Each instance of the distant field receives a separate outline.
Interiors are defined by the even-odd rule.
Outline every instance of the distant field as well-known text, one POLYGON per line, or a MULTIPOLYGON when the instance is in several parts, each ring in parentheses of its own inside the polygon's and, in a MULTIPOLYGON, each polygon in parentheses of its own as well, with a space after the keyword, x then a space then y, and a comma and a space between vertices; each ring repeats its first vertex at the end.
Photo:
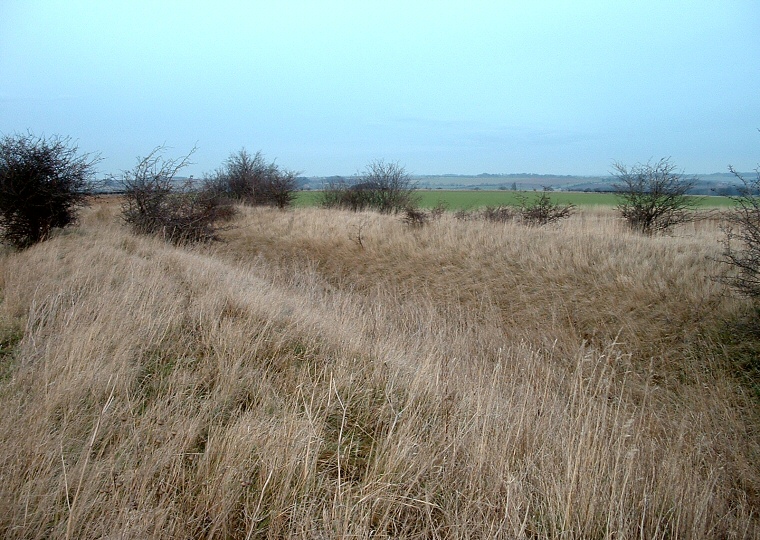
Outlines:
MULTIPOLYGON (((431 208, 443 201, 450 210, 470 209, 488 206, 511 205, 519 205, 517 197, 521 195, 534 196, 535 192, 527 192, 472 190, 420 190, 421 206, 431 208)), ((564 192, 555 192, 551 194, 552 199, 562 204, 572 203, 578 206, 615 206, 618 201, 614 194, 606 193, 564 192)), ((320 191, 305 191, 298 193, 295 205, 299 207, 316 206, 320 191)), ((727 207, 732 205, 731 198, 711 196, 709 197, 698 197, 700 207, 727 207)))

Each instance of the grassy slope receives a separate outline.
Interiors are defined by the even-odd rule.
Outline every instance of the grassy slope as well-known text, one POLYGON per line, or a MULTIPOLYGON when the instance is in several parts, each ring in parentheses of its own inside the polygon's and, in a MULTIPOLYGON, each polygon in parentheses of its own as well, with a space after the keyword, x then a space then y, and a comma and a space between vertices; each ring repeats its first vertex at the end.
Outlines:
POLYGON ((12 361, 6 354, 0 391, 0 532, 7 538, 191 537, 367 537, 652 538, 757 537, 760 533, 760 480, 756 406, 728 371, 727 362, 710 338, 722 319, 747 308, 707 277, 716 273, 717 223, 705 221, 663 238, 641 238, 624 230, 609 212, 583 212, 552 230, 456 221, 447 217, 422 230, 408 230, 394 217, 305 209, 289 212, 246 210, 225 244, 182 250, 152 239, 133 237, 118 225, 113 205, 90 208, 81 227, 23 253, 2 255, 0 322, 10 345, 23 330, 12 361))

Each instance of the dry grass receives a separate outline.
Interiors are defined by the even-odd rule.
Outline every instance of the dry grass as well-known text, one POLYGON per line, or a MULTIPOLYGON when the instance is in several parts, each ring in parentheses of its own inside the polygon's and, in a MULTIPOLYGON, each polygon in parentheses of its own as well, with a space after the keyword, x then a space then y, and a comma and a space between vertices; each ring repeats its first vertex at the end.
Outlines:
POLYGON ((747 307, 714 282, 719 233, 716 222, 705 221, 682 228, 672 237, 644 238, 631 233, 609 212, 583 212, 556 227, 545 229, 455 220, 447 216, 423 228, 409 229, 395 217, 306 209, 290 212, 244 208, 237 229, 225 232, 227 243, 186 249, 130 234, 117 221, 118 206, 106 201, 89 208, 80 227, 27 251, 0 255, 0 328, 15 353, 0 356, 0 396, 5 411, 0 420, 0 530, 6 538, 330 538, 353 537, 458 538, 760 538, 760 479, 757 405, 730 372, 730 362, 714 338, 721 322, 747 307))

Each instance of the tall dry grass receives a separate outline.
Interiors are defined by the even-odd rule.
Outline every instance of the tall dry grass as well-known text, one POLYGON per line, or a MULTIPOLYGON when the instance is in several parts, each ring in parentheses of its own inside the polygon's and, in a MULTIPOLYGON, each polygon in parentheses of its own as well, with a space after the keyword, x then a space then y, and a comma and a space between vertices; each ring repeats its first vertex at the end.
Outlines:
POLYGON ((759 538, 760 482, 757 404, 731 372, 730 360, 714 337, 723 321, 747 307, 709 277, 717 273, 718 227, 709 221, 683 228, 670 237, 646 238, 629 233, 610 212, 584 212, 555 228, 540 229, 443 219, 421 229, 408 229, 395 217, 307 209, 290 212, 247 208, 223 244, 181 249, 151 238, 131 236, 118 222, 116 206, 103 201, 87 211, 81 227, 22 253, 2 253, 0 329, 13 354, 3 354, 0 387, 0 531, 7 538, 351 538, 759 538))

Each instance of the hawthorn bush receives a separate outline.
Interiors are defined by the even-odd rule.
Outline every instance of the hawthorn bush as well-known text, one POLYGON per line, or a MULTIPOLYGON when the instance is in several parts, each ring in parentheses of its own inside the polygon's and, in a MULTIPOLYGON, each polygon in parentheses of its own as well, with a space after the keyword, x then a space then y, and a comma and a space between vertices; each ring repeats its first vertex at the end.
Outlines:
POLYGON ((739 292, 755 300, 760 299, 760 167, 756 171, 756 177, 747 179, 730 167, 731 172, 742 181, 741 195, 737 197, 731 197, 736 203, 735 207, 728 215, 728 225, 724 228, 725 236, 723 243, 723 261, 737 271, 725 280, 739 292))
POLYGON ((397 163, 380 160, 376 160, 369 163, 363 172, 359 174, 350 183, 341 178, 327 185, 322 193, 321 206, 331 208, 341 208, 357 211, 368 209, 376 210, 382 213, 392 213, 396 214, 418 207, 418 202, 415 193, 416 187, 404 167, 397 163))
POLYGON ((281 209, 291 206, 298 188, 296 178, 298 173, 280 168, 275 162, 267 163, 262 153, 258 152, 251 156, 244 148, 228 157, 223 166, 210 177, 206 179, 207 188, 219 194, 241 203, 254 206, 259 205, 274 206, 281 209))
POLYGON ((617 208, 632 229, 648 235, 669 230, 672 226, 690 221, 693 217, 692 209, 696 206, 697 198, 687 196, 687 192, 695 185, 695 179, 687 177, 676 171, 676 167, 666 157, 654 163, 638 164, 629 169, 621 163, 613 164, 618 181, 615 185, 620 201, 617 208))
POLYGON ((122 215, 125 222, 129 224, 135 233, 159 235, 171 242, 178 244, 215 240, 221 223, 229 220, 235 213, 231 202, 217 192, 208 188, 196 189, 191 182, 179 183, 176 179, 178 172, 189 164, 189 155, 180 159, 165 159, 162 154, 163 148, 159 147, 153 150, 147 157, 140 159, 134 170, 123 172, 122 183, 125 191, 122 215))
POLYGON ((93 190, 93 179, 98 158, 88 154, 80 154, 77 147, 70 139, 56 136, 48 138, 35 136, 31 134, 4 136, 0 141, 0 234, 3 241, 19 249, 23 249, 48 238, 53 229, 66 227, 76 222, 79 210, 93 190))
POLYGON ((520 204, 518 212, 523 222, 528 225, 539 226, 555 223, 572 215, 575 210, 575 206, 571 203, 563 205, 553 201, 545 188, 534 200, 530 200, 524 195, 518 197, 520 204))

